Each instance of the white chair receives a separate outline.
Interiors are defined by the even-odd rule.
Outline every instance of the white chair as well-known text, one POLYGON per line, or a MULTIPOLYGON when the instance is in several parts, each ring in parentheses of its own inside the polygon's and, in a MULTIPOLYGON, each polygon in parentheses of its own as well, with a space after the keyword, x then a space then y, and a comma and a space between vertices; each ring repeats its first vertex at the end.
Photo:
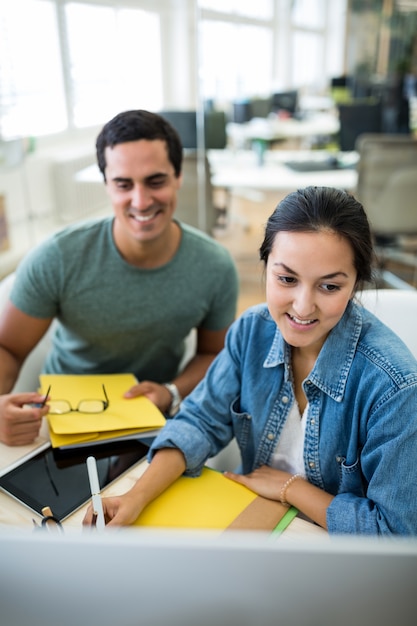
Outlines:
POLYGON ((416 330, 417 310, 417 290, 385 289, 371 289, 361 292, 358 296, 358 300, 369 310, 377 316, 380 320, 394 331, 405 343, 417 359, 417 334, 416 330))
MULTIPOLYGON (((27 358, 21 370, 13 390, 15 392, 37 391, 39 383, 39 375, 46 357, 51 345, 51 326, 46 334, 30 354, 27 358)), ((9 297, 14 279, 14 274, 12 273, 0 281, 0 316, 9 297)))

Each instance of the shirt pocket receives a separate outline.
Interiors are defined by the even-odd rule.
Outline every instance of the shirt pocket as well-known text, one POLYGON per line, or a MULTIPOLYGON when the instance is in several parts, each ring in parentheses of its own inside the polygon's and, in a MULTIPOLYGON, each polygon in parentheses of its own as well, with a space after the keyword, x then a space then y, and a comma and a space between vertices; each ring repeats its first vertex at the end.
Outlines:
POLYGON ((231 415, 234 433, 237 440, 242 451, 244 451, 248 445, 252 428, 252 419, 249 413, 241 410, 240 401, 240 396, 237 396, 230 406, 230 413, 231 415))
POLYGON ((366 495, 366 488, 363 481, 363 475, 361 469, 360 460, 359 456, 353 464, 348 464, 345 457, 339 456, 337 460, 339 464, 340 472, 340 479, 338 493, 351 493, 357 496, 362 497, 366 495))

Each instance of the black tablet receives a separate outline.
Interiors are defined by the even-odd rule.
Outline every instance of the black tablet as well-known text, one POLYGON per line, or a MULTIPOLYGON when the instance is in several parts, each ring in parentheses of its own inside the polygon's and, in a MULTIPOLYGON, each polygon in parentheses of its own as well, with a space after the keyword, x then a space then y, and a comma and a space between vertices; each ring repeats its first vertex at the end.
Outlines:
POLYGON ((86 461, 88 455, 96 458, 100 486, 101 490, 118 478, 136 463, 145 458, 150 446, 142 440, 135 439, 97 446, 85 447, 69 451, 55 450, 51 447, 46 448, 0 477, 0 488, 32 510, 40 515, 43 508, 49 505, 55 517, 62 521, 88 501, 91 497, 86 461))

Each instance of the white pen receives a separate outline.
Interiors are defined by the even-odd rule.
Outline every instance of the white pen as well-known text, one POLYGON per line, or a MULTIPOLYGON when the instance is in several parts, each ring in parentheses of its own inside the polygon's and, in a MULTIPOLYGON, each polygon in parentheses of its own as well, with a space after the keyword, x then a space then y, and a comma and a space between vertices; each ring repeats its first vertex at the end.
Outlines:
POLYGON ((100 492, 100 489, 96 461, 95 457, 89 456, 87 459, 87 467, 92 498, 93 514, 96 515, 96 526, 98 530, 104 530, 105 526, 105 521, 104 514, 100 492))

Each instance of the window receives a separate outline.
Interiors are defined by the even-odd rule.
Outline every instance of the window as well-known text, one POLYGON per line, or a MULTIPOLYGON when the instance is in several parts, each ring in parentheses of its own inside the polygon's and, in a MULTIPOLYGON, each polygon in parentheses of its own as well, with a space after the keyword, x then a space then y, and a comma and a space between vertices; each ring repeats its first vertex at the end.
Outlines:
POLYGON ((82 127, 102 123, 123 109, 140 108, 155 110, 162 108, 162 81, 159 20, 158 15, 139 10, 122 8, 117 10, 109 7, 70 2, 65 8, 69 54, 70 82, 72 89, 72 100, 73 122, 75 127, 82 127))
POLYGON ((254 95, 264 95, 270 93, 273 57, 273 29, 267 26, 208 19, 203 19, 200 24, 200 36, 201 86, 203 99, 214 99, 220 101, 229 101, 254 95))
POLYGON ((11 2, 3 2, 0 6, 0 135, 5 139, 62 131, 66 127, 67 121, 55 4, 49 0, 15 0, 11 2), (33 24, 42 24, 41 36, 33 24))
POLYGON ((200 12, 199 33, 200 52, 199 77, 201 97, 227 107, 230 101, 256 97, 262 98, 277 90, 298 89, 307 93, 322 93, 327 87, 330 77, 343 71, 344 20, 346 11, 346 0, 227 0, 198 0, 200 12))
POLYGON ((323 28, 325 25, 326 7, 323 0, 293 0, 292 17, 293 25, 300 28, 315 29, 323 28))
POLYGON ((271 19, 273 16, 273 1, 271 0, 249 0, 200 0, 199 4, 201 8, 232 14, 233 13, 243 16, 259 19, 271 19))
POLYGON ((68 128, 78 128, 99 124, 121 110, 131 108, 147 108, 155 110, 162 108, 162 71, 159 14, 125 6, 122 1, 115 5, 59 0, 14 0, 0 3, 0 136, 4 139, 57 133, 68 128))

